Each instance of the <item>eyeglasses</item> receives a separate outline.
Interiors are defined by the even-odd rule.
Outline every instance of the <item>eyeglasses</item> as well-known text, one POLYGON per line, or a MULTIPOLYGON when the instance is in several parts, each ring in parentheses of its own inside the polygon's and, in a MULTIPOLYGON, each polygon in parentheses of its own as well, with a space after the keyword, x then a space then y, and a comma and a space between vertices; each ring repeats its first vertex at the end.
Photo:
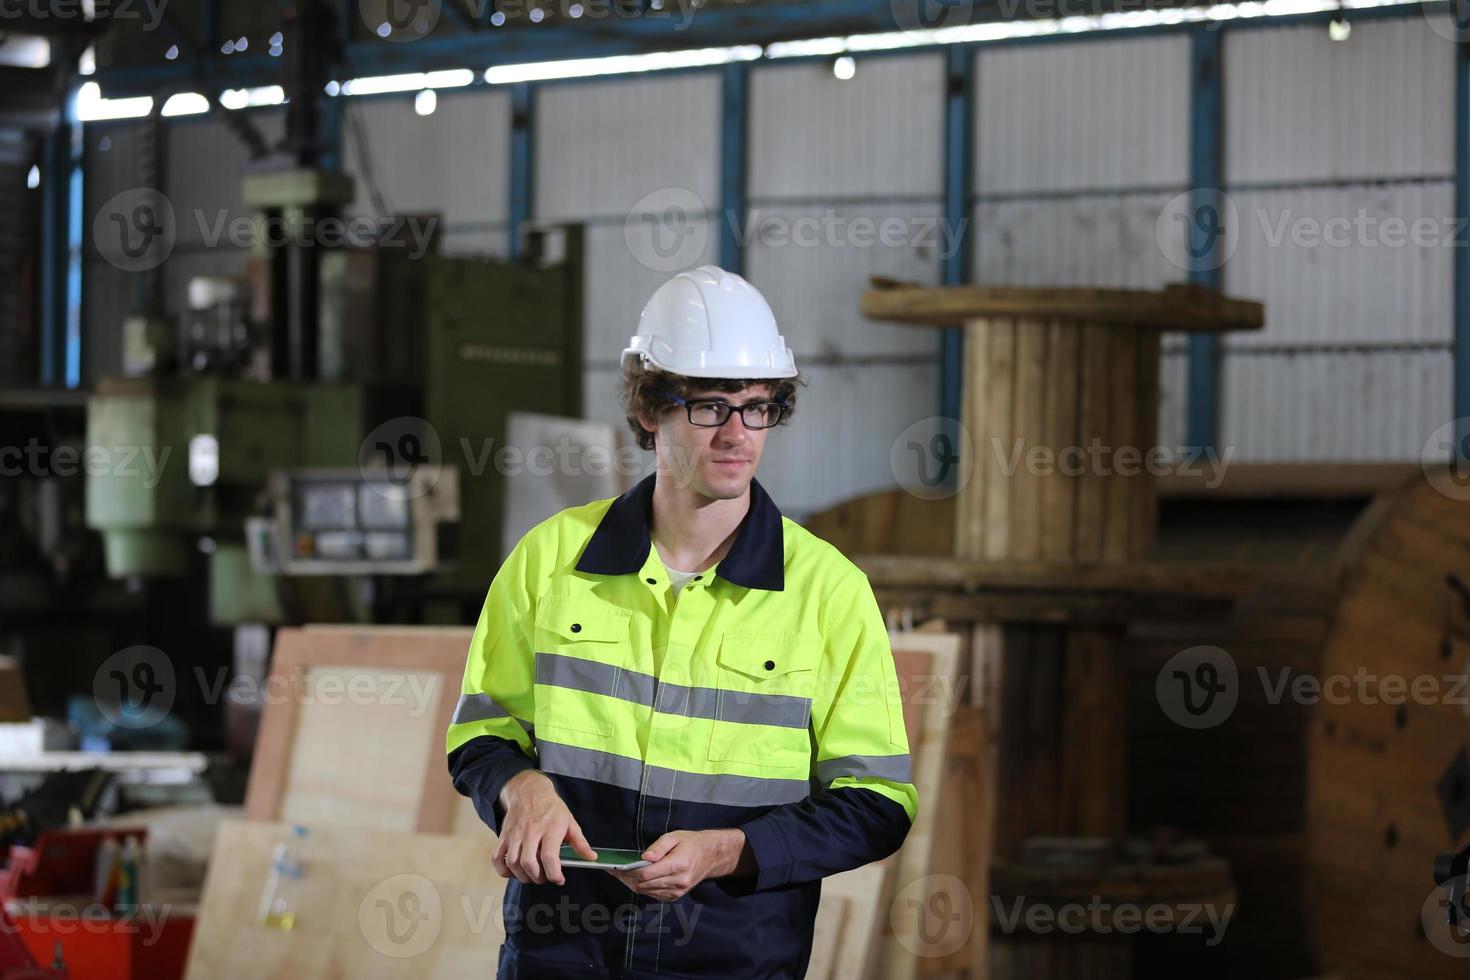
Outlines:
POLYGON ((765 429, 778 425, 789 409, 785 402, 775 401, 752 402, 741 406, 734 406, 720 399, 701 399, 688 401, 669 392, 663 393, 675 403, 685 407, 690 423, 702 427, 717 427, 723 425, 729 418, 732 412, 738 407, 744 424, 748 429, 765 429))

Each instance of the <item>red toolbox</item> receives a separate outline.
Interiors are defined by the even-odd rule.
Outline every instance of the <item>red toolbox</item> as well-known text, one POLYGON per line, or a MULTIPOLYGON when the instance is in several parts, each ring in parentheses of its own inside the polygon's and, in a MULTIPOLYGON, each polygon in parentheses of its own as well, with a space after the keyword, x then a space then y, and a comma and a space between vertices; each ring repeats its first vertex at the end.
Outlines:
POLYGON ((193 906, 153 902, 145 892, 143 905, 126 912, 112 912, 98 902, 94 892, 98 848, 109 838, 121 845, 130 836, 146 842, 145 828, 108 827, 41 832, 32 847, 12 845, 6 867, 0 870, 0 898, 22 941, 42 968, 54 963, 58 946, 70 980, 180 980, 184 975, 195 918, 193 906))

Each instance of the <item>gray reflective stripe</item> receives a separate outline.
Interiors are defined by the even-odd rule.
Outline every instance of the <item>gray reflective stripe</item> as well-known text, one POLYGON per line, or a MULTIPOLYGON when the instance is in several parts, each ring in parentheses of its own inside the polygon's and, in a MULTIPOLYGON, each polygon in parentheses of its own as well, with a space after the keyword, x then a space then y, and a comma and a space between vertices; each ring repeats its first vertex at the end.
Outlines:
POLYGON ((598 662, 563 655, 538 652, 536 656, 535 683, 615 697, 647 707, 654 707, 657 690, 657 710, 665 713, 705 719, 805 729, 810 719, 811 699, 800 696, 739 692, 658 682, 655 676, 598 662))
POLYGON ((538 744, 539 767, 545 772, 592 780, 646 795, 688 802, 743 806, 777 805, 807 798, 812 786, 807 779, 773 779, 723 774, 715 775, 683 772, 656 766, 647 766, 634 758, 542 740, 538 744))
POLYGON ((811 786, 808 780, 764 778, 724 774, 717 775, 683 772, 650 765, 648 772, 644 794, 670 799, 692 802, 742 806, 776 805, 802 800, 810 794, 811 786))
POLYGON ((658 709, 670 713, 730 722, 805 729, 810 719, 811 699, 792 695, 763 694, 665 684, 658 709))
POLYGON ((510 713, 484 693, 461 694, 450 724, 458 724, 499 718, 510 717, 510 713))
POLYGON ((649 675, 607 664, 564 655, 537 652, 535 659, 535 683, 615 697, 645 706, 652 706, 656 679, 649 675))
POLYGON ((580 778, 616 786, 636 792, 640 786, 643 763, 638 759, 543 740, 538 741, 538 756, 540 768, 545 772, 580 778))
POLYGON ((873 777, 896 782, 907 783, 912 781, 910 755, 906 753, 899 755, 877 756, 847 756, 817 762, 818 781, 825 786, 842 777, 873 777))
MULTIPOLYGON (((484 693, 461 695, 449 724, 454 725, 487 720, 512 717, 509 712, 484 693)), ((532 729, 531 722, 516 718, 517 723, 529 733, 532 729)))

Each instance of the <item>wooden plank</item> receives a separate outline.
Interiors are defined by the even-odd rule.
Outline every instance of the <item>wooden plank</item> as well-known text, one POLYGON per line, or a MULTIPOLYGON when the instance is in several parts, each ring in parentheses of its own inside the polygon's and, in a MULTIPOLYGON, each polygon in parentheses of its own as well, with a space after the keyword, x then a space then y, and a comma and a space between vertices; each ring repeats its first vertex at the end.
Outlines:
POLYGON ((879 953, 888 896, 888 880, 891 875, 893 858, 824 878, 814 935, 813 950, 806 975, 808 980, 884 980, 879 970, 879 953))
POLYGON ((1139 509, 1135 499, 1140 484, 1151 479, 1142 468, 1142 453, 1147 447, 1138 446, 1137 405, 1137 335, 1111 331, 1109 338, 1106 383, 1110 386, 1108 416, 1101 426, 1108 453, 1100 462, 1106 474, 1102 550, 1104 560, 1112 562, 1124 561, 1137 556, 1131 549, 1135 539, 1133 525, 1139 509), (1124 475, 1123 469, 1133 470, 1133 475, 1124 475))
POLYGON ((443 738, 458 698, 472 631, 468 628, 314 627, 282 630, 278 633, 246 796, 246 816, 252 820, 322 821, 350 826, 443 833, 471 826, 445 767, 443 738))
POLYGON ((435 980, 485 975, 493 971, 503 934, 502 907, 505 884, 489 862, 495 839, 490 834, 471 838, 332 825, 310 826, 301 847, 304 869, 293 928, 287 931, 259 926, 256 913, 276 844, 289 838, 292 826, 284 823, 227 821, 219 828, 205 881, 186 974, 192 980, 244 980, 366 978, 435 980))
POLYGON ((1055 452, 1057 447, 1049 445, 1046 427, 1045 404, 1048 387, 1046 342, 1047 328, 1044 321, 1033 319, 1017 319, 1015 328, 1016 344, 1015 385, 1011 437, 1004 447, 1007 467, 1011 469, 1012 497, 1011 509, 1012 539, 1008 557, 1023 561, 1040 559, 1042 538, 1040 500, 1043 485, 1055 481, 1056 474, 1044 476, 1033 466, 1032 450, 1038 448, 1055 452))
MULTIPOLYGON (((1046 443, 1057 453, 1078 444, 1078 398, 1082 366, 1079 360, 1080 333, 1068 326, 1052 322, 1048 326, 1045 408, 1046 443)), ((1041 529, 1040 560, 1070 563, 1075 558, 1074 524, 1079 478, 1059 471, 1049 479, 1042 482, 1039 506, 1041 529)))
POLYGON ((1215 291, 1200 286, 1172 285, 1160 291, 1083 288, 1038 288, 959 286, 905 286, 867 290, 862 296, 861 313, 874 319, 926 326, 948 326, 981 317, 1043 317, 1066 323, 1086 322, 1119 327, 1144 327, 1196 331, 1257 330, 1264 326, 1264 308, 1260 302, 1225 297, 1215 291))
POLYGON ((1081 461, 1084 473, 1079 477, 1073 552, 1076 561, 1090 563, 1104 560, 1104 522, 1107 517, 1107 479, 1089 459, 1094 442, 1106 443, 1110 430, 1108 425, 1112 388, 1107 372, 1095 369, 1096 365, 1108 363, 1111 348, 1108 329, 1100 326, 1088 325, 1081 328, 1081 388, 1078 398, 1078 445, 1083 455, 1081 461))
POLYGON ((976 441, 977 467, 971 480, 984 480, 974 488, 983 495, 985 531, 983 553, 961 555, 968 558, 1004 559, 1011 555, 1012 509, 1013 481, 1008 477, 996 455, 996 444, 1007 445, 1014 430, 1014 396, 1016 381, 1015 346, 1015 326, 1010 320, 993 320, 988 327, 988 365, 985 413, 972 434, 976 441))
MULTIPOLYGON (((1136 399, 1135 418, 1138 445, 1145 454, 1151 453, 1158 445, 1158 427, 1160 394, 1159 381, 1161 350, 1161 332, 1154 330, 1137 334, 1136 356, 1137 360, 1135 390, 1136 399)), ((1131 496, 1136 509, 1130 520, 1131 540, 1128 547, 1129 554, 1136 557, 1146 557, 1152 552, 1157 534, 1158 518, 1159 476, 1148 471, 1145 457, 1145 471, 1139 478, 1131 496)))
MULTIPOLYGON (((890 890, 896 893, 933 872, 935 831, 939 814, 943 809, 944 780, 950 728, 958 697, 958 661, 961 638, 955 634, 906 632, 889 634, 905 708, 905 722, 909 735, 914 784, 920 800, 915 821, 902 847, 892 858, 894 865, 890 890)), ((889 918, 888 925, 892 930, 884 944, 882 977, 886 980, 910 980, 918 974, 917 952, 926 947, 921 911, 899 906, 889 918)))
MULTIPOLYGON (((985 433, 989 431, 990 421, 987 415, 991 373, 989 346, 990 328, 985 320, 969 322, 965 327, 963 354, 966 366, 962 391, 962 419, 968 439, 961 451, 970 453, 968 468, 961 470, 969 475, 968 485, 960 487, 954 499, 956 535, 948 550, 939 553, 978 556, 985 555, 987 519, 986 473, 994 460, 985 433)), ((906 544, 891 550, 908 550, 906 544)))

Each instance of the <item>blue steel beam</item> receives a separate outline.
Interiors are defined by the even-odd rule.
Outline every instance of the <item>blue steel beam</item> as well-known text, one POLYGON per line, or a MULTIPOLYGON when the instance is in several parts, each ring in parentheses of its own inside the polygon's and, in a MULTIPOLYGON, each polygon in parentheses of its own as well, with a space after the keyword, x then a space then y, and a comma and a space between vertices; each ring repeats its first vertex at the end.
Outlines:
POLYGON ((534 185, 535 102, 536 98, 535 87, 527 82, 511 86, 511 135, 508 237, 508 251, 512 259, 519 258, 522 252, 521 239, 524 227, 532 216, 534 185))
POLYGON ((66 289, 68 230, 67 211, 69 196, 70 125, 63 119, 62 124, 45 140, 42 182, 42 256, 40 367, 41 384, 49 386, 64 383, 66 368, 66 289))
POLYGON ((744 251, 739 234, 745 220, 749 91, 749 67, 744 62, 723 66, 720 160, 719 209, 716 216, 718 241, 717 260, 721 268, 744 275, 744 251))
MULTIPOLYGON (((1217 26, 1195 28, 1191 32, 1190 73, 1190 199, 1187 253, 1191 258, 1190 282, 1218 289, 1221 281, 1220 266, 1216 250, 1222 247, 1221 215, 1223 103, 1221 81, 1222 30, 1217 26)), ((1215 446, 1218 438, 1219 343, 1215 333, 1201 332, 1189 336, 1186 440, 1190 446, 1202 449, 1215 446)))
MULTIPOLYGON (((368 39, 345 44, 348 77, 464 67, 474 68, 548 60, 572 59, 739 44, 765 44, 777 40, 893 31, 915 23, 919 6, 933 0, 809 0, 801 3, 705 8, 682 14, 674 3, 636 18, 620 16, 614 24, 601 24, 590 13, 572 21, 482 29, 474 33, 448 32, 405 43, 368 39)), ((219 56, 216 44, 200 65, 178 61, 147 65, 99 69, 94 78, 108 96, 159 95, 211 85, 224 89, 274 84, 280 80, 281 60, 259 55, 219 56)), ((1232 22, 1231 30, 1267 29, 1321 23, 1340 15, 1353 22, 1416 17, 1448 8, 1447 0, 1427 0, 1421 5, 1348 9, 1232 22)), ((1192 25, 1155 25, 1138 28, 1021 37, 987 42, 983 45, 1068 43, 1106 37, 1169 34, 1197 29, 1192 25)), ((974 22, 1001 20, 998 3, 977 7, 974 22)), ((355 0, 343 0, 342 22, 345 29, 359 19, 355 0)))
MULTIPOLYGON (((970 281, 973 234, 970 210, 972 197, 972 170, 975 112, 975 47, 968 45, 955 45, 948 50, 945 123, 945 219, 951 229, 964 229, 955 239, 956 247, 953 253, 944 257, 941 280, 944 285, 960 285, 970 281)), ((940 376, 940 416, 960 420, 964 378, 963 327, 947 327, 942 330, 940 376)))
MULTIPOLYGON (((715 46, 768 43, 774 40, 895 30, 899 25, 917 23, 917 8, 928 0, 828 0, 694 9, 683 1, 632 16, 609 14, 610 4, 589 3, 587 13, 578 19, 537 24, 520 23, 468 33, 447 31, 400 44, 375 38, 346 44, 347 64, 353 75, 376 75, 470 66, 477 67, 545 60, 580 58, 715 46)), ((199 85, 197 66, 166 61, 156 65, 98 69, 95 79, 109 95, 152 94, 199 85)), ((208 65, 221 87, 249 87, 276 82, 280 60, 251 54, 214 58, 208 65)), ((350 3, 340 16, 357 18, 356 7, 350 3)))
POLYGON ((81 379, 81 298, 83 207, 82 129, 76 122, 74 89, 66 99, 57 128, 47 137, 44 148, 42 187, 42 231, 40 375, 42 385, 77 387, 81 379))
POLYGON ((67 99, 63 125, 68 132, 67 195, 67 242, 65 286, 66 362, 65 384, 68 388, 77 388, 81 385, 83 358, 82 319, 84 202, 83 127, 74 122, 76 115, 73 95, 67 99))

